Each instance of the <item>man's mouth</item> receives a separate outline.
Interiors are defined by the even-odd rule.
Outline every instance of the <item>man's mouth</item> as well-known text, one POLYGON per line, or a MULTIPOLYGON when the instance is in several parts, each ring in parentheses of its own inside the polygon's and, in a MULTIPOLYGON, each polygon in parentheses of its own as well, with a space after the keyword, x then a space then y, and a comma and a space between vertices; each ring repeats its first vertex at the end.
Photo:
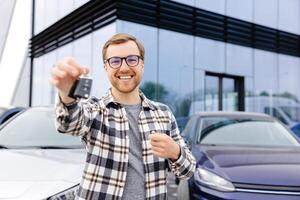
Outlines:
POLYGON ((132 75, 127 75, 125 76, 118 76, 117 75, 118 79, 123 80, 128 80, 132 78, 134 76, 132 75))

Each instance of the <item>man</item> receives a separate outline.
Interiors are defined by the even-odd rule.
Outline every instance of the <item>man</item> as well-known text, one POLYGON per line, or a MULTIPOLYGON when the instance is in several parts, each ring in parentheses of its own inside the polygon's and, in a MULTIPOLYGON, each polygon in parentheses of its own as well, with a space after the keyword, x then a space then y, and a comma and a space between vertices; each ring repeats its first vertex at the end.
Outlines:
POLYGON ((122 199, 126 200, 159 199, 167 199, 166 177, 168 165, 175 175, 182 179, 191 177, 195 169, 195 160, 180 136, 174 116, 166 105, 147 99, 139 89, 140 84, 144 69, 144 46, 134 37, 127 34, 116 34, 106 42, 102 51, 105 70, 111 83, 111 88, 106 96, 99 99, 93 97, 86 100, 75 100, 68 96, 69 91, 74 82, 80 75, 88 73, 88 69, 81 66, 72 58, 67 58, 57 64, 53 69, 51 83, 58 89, 59 101, 56 106, 56 121, 58 130, 63 133, 80 136, 86 145, 87 153, 86 164, 78 193, 79 199, 122 199))

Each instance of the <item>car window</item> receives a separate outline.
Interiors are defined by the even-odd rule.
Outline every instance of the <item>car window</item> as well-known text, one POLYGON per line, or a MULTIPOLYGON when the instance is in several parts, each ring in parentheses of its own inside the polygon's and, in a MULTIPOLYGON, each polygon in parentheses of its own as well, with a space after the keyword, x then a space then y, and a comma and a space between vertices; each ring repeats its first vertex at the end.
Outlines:
POLYGON ((3 127, 1 128, 0 133, 0 145, 8 147, 20 148, 33 147, 45 147, 50 146, 57 147, 74 148, 79 146, 82 147, 82 143, 78 137, 71 136, 59 133, 57 131, 55 128, 55 124, 54 120, 55 118, 53 109, 29 109, 16 117, 3 127))
POLYGON ((216 118, 213 124, 214 118, 208 119, 203 119, 203 126, 199 133, 200 135, 197 142, 203 144, 212 144, 235 145, 248 145, 271 146, 299 146, 299 143, 288 130, 279 123, 275 121, 262 121, 250 119, 231 119, 231 118, 220 120, 220 118, 216 118))
POLYGON ((194 116, 192 117, 191 117, 187 123, 187 124, 183 132, 182 131, 182 136, 186 139, 190 141, 194 141, 195 136, 194 138, 196 132, 197 126, 198 117, 194 116))
POLYGON ((4 108, 0 108, 0 116, 7 110, 4 108))

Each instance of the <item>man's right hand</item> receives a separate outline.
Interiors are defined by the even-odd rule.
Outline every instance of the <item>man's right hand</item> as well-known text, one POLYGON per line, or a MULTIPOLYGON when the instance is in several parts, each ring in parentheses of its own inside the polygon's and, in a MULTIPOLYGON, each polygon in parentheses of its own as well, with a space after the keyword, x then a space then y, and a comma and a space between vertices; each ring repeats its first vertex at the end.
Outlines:
POLYGON ((52 76, 50 79, 51 84, 57 88, 59 93, 59 95, 63 103, 70 103, 74 101, 76 100, 74 99, 69 97, 68 95, 71 88, 74 83, 79 77, 79 76, 83 74, 86 74, 90 71, 86 68, 81 66, 76 62, 74 58, 64 58, 64 59, 56 64, 52 69, 52 76))

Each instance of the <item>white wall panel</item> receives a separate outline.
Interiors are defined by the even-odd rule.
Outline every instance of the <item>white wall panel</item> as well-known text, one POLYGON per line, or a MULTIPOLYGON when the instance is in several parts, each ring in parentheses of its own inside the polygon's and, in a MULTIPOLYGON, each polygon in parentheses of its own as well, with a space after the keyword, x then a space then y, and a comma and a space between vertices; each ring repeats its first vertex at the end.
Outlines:
POLYGON ((293 33, 298 34, 300 33, 300 1, 298 0, 279 0, 279 12, 278 29, 293 33))
POLYGON ((254 23, 266 26, 273 28, 277 28, 278 12, 278 0, 254 0, 254 23))
POLYGON ((200 68, 209 71, 220 72, 224 72, 225 70, 225 43, 213 40, 197 37, 196 36, 196 40, 195 51, 196 51, 195 56, 195 66, 196 68, 200 68))
POLYGON ((58 10, 58 18, 60 19, 62 18, 74 10, 74 0, 62 0, 64 1, 59 1, 58 10))
POLYGON ((74 8, 75 6, 74 10, 75 9, 81 6, 89 1, 90 0, 74 0, 74 8))
POLYGON ((253 55, 253 49, 246 47, 231 44, 227 43, 229 44, 226 44, 226 73, 235 75, 248 76, 253 76, 252 70, 253 62, 252 53, 253 55))
POLYGON ((254 21, 253 20, 253 0, 227 0, 226 11, 226 15, 243 20, 250 22, 254 21))
POLYGON ((170 0, 172 1, 184 4, 192 6, 194 6, 194 0, 170 0))
POLYGON ((56 22, 58 19, 59 10, 58 7, 60 1, 58 0, 44 0, 45 2, 45 22, 43 30, 44 29, 45 29, 56 22))
POLYGON ((226 5, 225 7, 226 0, 195 0, 195 7, 199 8, 213 12, 218 13, 224 15, 226 13, 225 10, 226 5))

